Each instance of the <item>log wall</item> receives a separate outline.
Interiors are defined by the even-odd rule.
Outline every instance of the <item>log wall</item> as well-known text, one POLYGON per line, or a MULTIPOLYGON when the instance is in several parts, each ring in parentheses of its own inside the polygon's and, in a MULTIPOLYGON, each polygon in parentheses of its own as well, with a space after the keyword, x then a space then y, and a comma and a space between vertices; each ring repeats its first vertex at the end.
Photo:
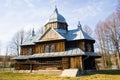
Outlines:
POLYGON ((53 23, 49 23, 45 25, 45 30, 46 30, 50 28, 59 29, 68 30, 67 27, 68 27, 67 23, 62 23, 58 22, 60 23, 56 22, 51 22, 53 23))
POLYGON ((65 41, 61 40, 63 41, 57 41, 49 42, 37 43, 36 46, 35 52, 36 51, 35 53, 44 53, 45 51, 45 47, 46 45, 50 45, 54 44, 55 48, 55 52, 60 52, 65 51, 65 41))
POLYGON ((70 68, 70 58, 68 57, 63 57, 62 60, 62 69, 66 69, 70 68))
POLYGON ((15 63, 15 70, 30 70, 30 65, 28 64, 23 64, 15 63))
POLYGON ((76 41, 78 40, 74 41, 70 41, 66 43, 66 48, 79 48, 84 51, 85 51, 85 42, 83 40, 79 41, 81 40, 76 41))
POLYGON ((35 50, 36 52, 34 53, 44 53, 44 44, 42 43, 37 43, 35 47, 36 47, 35 50))
POLYGON ((87 40, 85 44, 85 51, 90 52, 94 52, 94 42, 89 41, 87 40), (91 49, 89 49, 88 45, 87 47, 88 43, 91 47, 91 49))
POLYGON ((75 57, 71 57, 70 60, 70 68, 77 68, 82 69, 82 56, 77 56, 75 57))
POLYGON ((49 23, 45 25, 45 30, 49 29, 50 28, 57 28, 57 24, 58 26, 57 22, 52 22, 54 23, 49 23))
POLYGON ((28 55, 30 47, 32 50, 32 54, 35 53, 35 46, 33 45, 29 45, 25 46, 21 46, 21 51, 20 55, 28 55))
POLYGON ((59 58, 61 57, 55 58, 44 58, 33 60, 29 61, 31 62, 23 61, 19 61, 16 63, 15 64, 15 69, 17 70, 21 70, 19 69, 24 70, 29 70, 30 68, 30 63, 32 65, 32 69, 34 70, 45 69, 62 69, 77 68, 82 69, 82 56, 77 56, 75 57, 63 57, 59 58))
POLYGON ((70 41, 66 43, 66 48, 80 48, 82 50, 87 52, 88 50, 89 52, 88 48, 87 44, 90 44, 91 46, 91 51, 90 52, 94 52, 94 41, 88 40, 78 40, 74 41, 70 41))

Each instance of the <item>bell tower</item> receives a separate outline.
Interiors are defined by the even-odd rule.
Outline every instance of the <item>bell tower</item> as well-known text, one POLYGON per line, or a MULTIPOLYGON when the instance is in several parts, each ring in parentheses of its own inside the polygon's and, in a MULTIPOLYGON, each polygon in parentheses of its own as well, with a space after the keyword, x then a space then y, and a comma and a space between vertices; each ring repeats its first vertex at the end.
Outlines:
POLYGON ((67 32, 68 28, 68 25, 64 17, 60 14, 59 13, 57 7, 55 5, 55 9, 53 13, 49 18, 46 24, 45 25, 45 30, 48 30, 50 28, 59 29, 66 30, 67 32))

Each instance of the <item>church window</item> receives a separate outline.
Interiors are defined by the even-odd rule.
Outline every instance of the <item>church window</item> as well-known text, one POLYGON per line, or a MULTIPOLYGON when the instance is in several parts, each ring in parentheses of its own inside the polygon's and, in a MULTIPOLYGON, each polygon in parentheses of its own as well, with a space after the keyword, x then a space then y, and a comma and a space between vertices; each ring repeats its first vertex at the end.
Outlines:
POLYGON ((44 50, 45 53, 49 52, 49 45, 45 45, 45 52, 44 50))
POLYGON ((50 48, 50 52, 55 52, 55 45, 53 43, 50 48))
POLYGON ((46 45, 45 46, 45 52, 44 50, 45 53, 50 52, 55 52, 55 45, 53 44, 48 44, 46 45))
POLYGON ((87 46, 87 51, 90 51, 88 52, 92 51, 92 47, 91 44, 88 43, 87 46))
POLYGON ((32 55, 32 48, 29 48, 28 51, 28 55, 32 55))

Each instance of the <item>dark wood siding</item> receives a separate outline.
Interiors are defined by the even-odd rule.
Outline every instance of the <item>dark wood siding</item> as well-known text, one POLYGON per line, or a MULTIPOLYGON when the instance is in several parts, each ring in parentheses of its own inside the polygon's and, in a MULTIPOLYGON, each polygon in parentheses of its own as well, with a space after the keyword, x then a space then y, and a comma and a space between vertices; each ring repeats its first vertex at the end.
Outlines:
POLYGON ((77 41, 70 41, 65 44, 67 45, 66 48, 79 48, 84 51, 85 51, 85 42, 81 40, 82 41, 79 40, 75 40, 77 41))
POLYGON ((66 49, 69 48, 67 49, 72 48, 79 48, 84 51, 88 51, 87 43, 88 44, 92 45, 91 46, 91 52, 94 52, 94 41, 90 40, 77 40, 73 41, 70 41, 66 42, 66 49))
POLYGON ((86 40, 85 45, 85 51, 92 52, 94 52, 94 42, 92 41, 86 40), (86 45, 88 45, 89 43, 90 47, 86 45), (91 47, 91 50, 88 49, 91 47))
POLYGON ((21 51, 20 55, 29 55, 29 51, 31 47, 32 50, 32 54, 36 53, 35 52, 35 46, 33 45, 28 45, 26 46, 21 46, 21 51))
POLYGON ((96 69, 95 62, 95 58, 94 57, 90 57, 86 59, 84 58, 87 58, 85 57, 82 58, 85 59, 84 61, 84 69, 86 70, 90 70, 94 69, 95 70, 96 69))
POLYGON ((36 53, 44 53, 45 51, 45 46, 48 45, 53 45, 54 43, 55 48, 55 52, 60 52, 65 51, 65 41, 63 40, 59 41, 52 41, 39 43, 36 44, 36 53))
POLYGON ((82 56, 78 56, 74 57, 71 57, 70 60, 70 67, 73 68, 77 68, 82 69, 82 56))
POLYGON ((35 50, 36 48, 36 53, 35 51, 36 55, 38 53, 44 53, 44 44, 42 43, 37 43, 35 47, 36 47, 35 50))
POLYGON ((26 60, 22 61, 24 60, 20 61, 17 61, 17 63, 15 63, 15 69, 18 70, 30 70, 30 63, 32 65, 32 69, 34 70, 45 69, 64 69, 73 68, 77 68, 82 69, 82 56, 77 56, 73 57, 60 57, 46 58, 39 58, 33 59, 30 61, 26 60))
POLYGON ((56 22, 52 22, 45 25, 45 30, 49 29, 50 28, 59 29, 68 30, 68 27, 67 23, 62 23, 58 22, 60 23, 56 22))
POLYGON ((17 60, 15 63, 15 70, 30 70, 30 66, 28 62, 26 61, 28 60, 17 60), (26 62, 27 62, 27 63, 26 64, 26 62))
POLYGON ((62 69, 66 69, 70 68, 70 57, 63 57, 62 60, 62 69))

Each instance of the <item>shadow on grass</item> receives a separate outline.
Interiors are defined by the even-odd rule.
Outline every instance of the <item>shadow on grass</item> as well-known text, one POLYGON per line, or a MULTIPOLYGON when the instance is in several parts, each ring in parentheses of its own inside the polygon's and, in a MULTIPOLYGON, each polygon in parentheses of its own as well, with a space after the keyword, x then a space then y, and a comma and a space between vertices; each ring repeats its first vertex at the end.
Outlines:
POLYGON ((98 74, 105 74, 116 75, 120 75, 120 70, 101 70, 97 71, 91 71, 85 72, 85 75, 89 75, 98 74))

